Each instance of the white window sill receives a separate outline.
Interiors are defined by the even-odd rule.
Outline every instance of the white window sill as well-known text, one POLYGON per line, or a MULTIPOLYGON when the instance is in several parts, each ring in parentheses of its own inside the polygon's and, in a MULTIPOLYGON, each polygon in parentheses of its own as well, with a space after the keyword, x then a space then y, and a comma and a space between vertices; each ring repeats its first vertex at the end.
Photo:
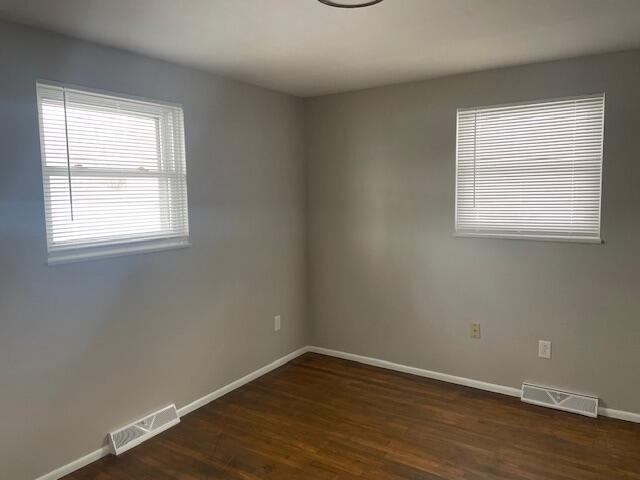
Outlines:
POLYGON ((128 243, 123 243, 112 245, 92 247, 76 248, 65 250, 50 252, 48 258, 48 266, 101 259, 137 254, 157 252, 167 250, 183 248, 189 248, 191 244, 188 239, 182 238, 177 239, 166 239, 128 243))
POLYGON ((452 236, 462 238, 484 238, 505 239, 518 240, 541 241, 552 242, 575 243, 602 244, 605 242, 600 238, 589 237, 567 236, 535 235, 527 235, 492 233, 455 232, 452 236))

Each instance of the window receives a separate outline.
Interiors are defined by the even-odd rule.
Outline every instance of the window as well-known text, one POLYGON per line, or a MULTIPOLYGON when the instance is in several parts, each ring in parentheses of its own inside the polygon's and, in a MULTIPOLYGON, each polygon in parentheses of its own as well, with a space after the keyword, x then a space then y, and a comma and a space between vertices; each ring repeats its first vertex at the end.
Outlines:
POLYGON ((39 112, 48 253, 50 264, 130 253, 152 251, 189 245, 186 176, 182 109, 178 106, 118 97, 38 82, 37 87, 39 112))
POLYGON ((589 96, 501 106, 459 109, 457 120, 457 156, 455 228, 457 236, 480 236, 600 242, 601 187, 603 154, 604 94, 589 96))

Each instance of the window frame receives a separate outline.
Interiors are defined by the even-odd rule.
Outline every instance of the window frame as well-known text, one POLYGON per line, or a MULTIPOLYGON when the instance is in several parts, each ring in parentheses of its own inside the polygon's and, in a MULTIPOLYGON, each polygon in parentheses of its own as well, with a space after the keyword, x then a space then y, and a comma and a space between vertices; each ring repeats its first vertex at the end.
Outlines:
POLYGON ((460 238, 474 238, 520 240, 569 243, 605 244, 602 233, 602 208, 604 165, 604 152, 606 109, 606 92, 553 98, 538 99, 481 106, 459 107, 456 111, 456 126, 455 175, 454 194, 455 198, 454 219, 454 230, 452 236, 460 238), (589 99, 602 97, 602 121, 600 151, 599 197, 598 208, 598 236, 560 235, 554 235, 547 232, 540 234, 528 232, 520 234, 512 230, 495 231, 469 230, 459 231, 458 213, 459 209, 459 168, 460 126, 460 113, 476 110, 515 107, 529 105, 533 106, 551 102, 558 102, 589 99))
MULTIPOLYGON (((187 189, 186 148, 184 133, 184 112, 181 104, 118 93, 65 83, 38 79, 36 83, 36 99, 38 114, 45 224, 48 259, 48 265, 54 265, 87 260, 95 260, 119 256, 191 247, 189 228, 189 209, 187 189), (67 167, 58 165, 47 165, 41 93, 40 86, 67 90, 75 93, 107 97, 113 101, 122 100, 126 106, 123 110, 132 115, 155 119, 158 131, 157 143, 158 155, 158 169, 154 170, 143 167, 135 168, 114 168, 95 166, 73 165, 69 163, 67 167), (84 242, 74 240, 54 242, 54 227, 51 218, 51 177, 62 177, 72 178, 93 177, 157 179, 175 185, 167 192, 166 203, 170 211, 167 215, 171 218, 183 217, 184 232, 173 235, 165 233, 153 234, 129 234, 115 235, 103 240, 84 242), (181 148, 181 158, 175 160, 172 172, 160 164, 167 161, 166 152, 161 152, 168 147, 164 144, 169 137, 181 148), (179 113, 179 121, 168 130, 169 117, 168 109, 176 109, 179 113), (183 183, 184 199, 177 200, 182 194, 177 193, 178 181, 183 183), (178 210, 184 210, 184 215, 177 215, 178 210)), ((86 108, 100 110, 98 106, 86 104, 86 108)), ((65 142, 70 138, 67 131, 65 142)), ((167 218, 161 218, 161 222, 165 222, 167 218)))

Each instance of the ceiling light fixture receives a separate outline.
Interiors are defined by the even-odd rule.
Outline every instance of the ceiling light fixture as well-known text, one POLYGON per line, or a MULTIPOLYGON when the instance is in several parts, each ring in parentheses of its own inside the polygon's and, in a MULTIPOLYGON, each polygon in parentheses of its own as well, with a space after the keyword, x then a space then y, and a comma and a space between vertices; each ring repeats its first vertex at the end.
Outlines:
POLYGON ((345 0, 341 1, 323 0, 317 0, 326 5, 334 7, 343 8, 360 8, 370 6, 381 3, 383 0, 354 1, 349 1, 345 0))

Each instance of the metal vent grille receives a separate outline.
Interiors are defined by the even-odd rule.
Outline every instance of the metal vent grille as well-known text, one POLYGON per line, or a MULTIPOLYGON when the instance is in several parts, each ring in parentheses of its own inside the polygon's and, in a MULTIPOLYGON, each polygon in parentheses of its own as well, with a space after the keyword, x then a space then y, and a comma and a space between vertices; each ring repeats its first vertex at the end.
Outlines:
POLYGON ((595 418, 598 414, 598 398, 589 396, 572 393, 524 383, 522 387, 522 391, 521 400, 524 402, 579 414, 595 418))
POLYGON ((176 424, 180 422, 180 418, 174 404, 145 417, 109 434, 111 445, 115 454, 118 455, 138 445, 144 441, 158 434, 176 424))

